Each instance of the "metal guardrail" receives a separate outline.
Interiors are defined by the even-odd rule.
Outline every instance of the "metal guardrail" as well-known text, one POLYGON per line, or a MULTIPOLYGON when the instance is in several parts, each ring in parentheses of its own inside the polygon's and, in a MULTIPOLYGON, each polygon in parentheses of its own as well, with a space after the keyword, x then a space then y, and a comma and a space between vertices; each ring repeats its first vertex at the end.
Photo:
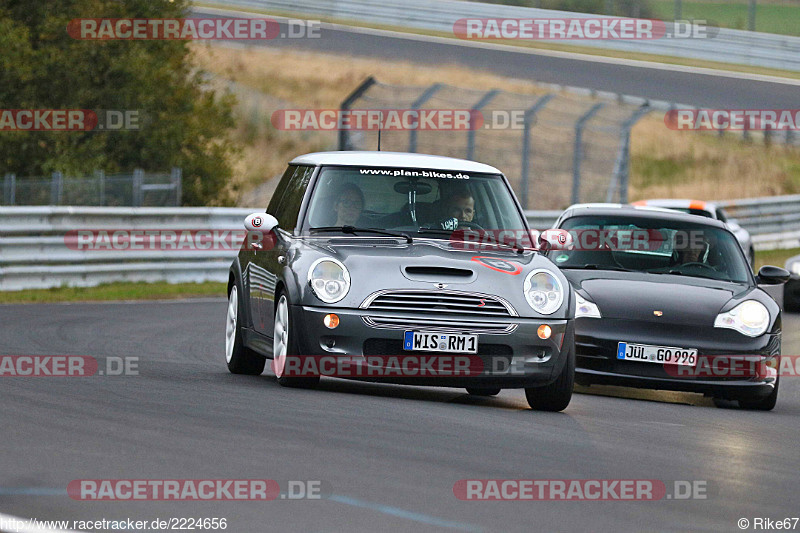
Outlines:
MULTIPOLYGON (((454 22, 463 18, 588 18, 607 17, 600 15, 454 0, 214 0, 214 4, 233 7, 254 8, 274 12, 326 17, 447 33, 453 33, 454 22)), ((796 71, 800 71, 800 37, 720 28, 714 38, 701 38, 638 40, 564 40, 558 42, 612 50, 765 67, 796 71)), ((673 23, 666 22, 668 31, 672 31, 673 23)))
POLYGON ((226 281, 231 261, 239 250, 210 250, 79 250, 68 247, 65 238, 68 231, 81 229, 102 230, 243 230, 242 222, 246 215, 259 209, 233 208, 180 208, 76 207, 37 206, 33 207, 0 207, 0 290, 15 290, 45 288, 64 286, 92 286, 113 281, 165 281, 173 283, 185 282, 226 281))
MULTIPOLYGON (((33 207, 0 207, 0 290, 16 290, 70 286, 92 286, 113 281, 226 282, 230 263, 238 250, 230 249, 165 251, 161 250, 76 250, 66 245, 66 232, 84 229, 99 230, 243 230, 242 221, 246 215, 260 209, 236 208, 158 208, 33 206, 33 207)), ((800 246, 800 195, 721 202, 731 216, 752 233, 757 250, 800 246)), ((551 227, 562 211, 525 211, 530 227, 541 230, 551 227)))

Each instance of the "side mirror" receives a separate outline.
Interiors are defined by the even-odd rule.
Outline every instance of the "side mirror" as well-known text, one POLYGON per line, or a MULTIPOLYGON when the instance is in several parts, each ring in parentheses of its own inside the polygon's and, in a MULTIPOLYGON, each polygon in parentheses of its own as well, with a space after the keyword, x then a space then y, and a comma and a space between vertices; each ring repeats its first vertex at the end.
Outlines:
POLYGON ((247 216, 244 221, 244 226, 247 231, 252 232, 268 233, 278 226, 278 221, 274 216, 264 213, 254 213, 247 216))
POLYGON ((540 253, 545 253, 553 249, 560 250, 567 250, 573 243, 573 239, 571 234, 567 230, 561 229, 549 229, 542 232, 538 240, 538 245, 540 253))
POLYGON ((790 279, 790 273, 786 270, 777 266, 765 265, 759 271, 757 277, 757 281, 759 284, 772 285, 777 285, 785 283, 790 279))

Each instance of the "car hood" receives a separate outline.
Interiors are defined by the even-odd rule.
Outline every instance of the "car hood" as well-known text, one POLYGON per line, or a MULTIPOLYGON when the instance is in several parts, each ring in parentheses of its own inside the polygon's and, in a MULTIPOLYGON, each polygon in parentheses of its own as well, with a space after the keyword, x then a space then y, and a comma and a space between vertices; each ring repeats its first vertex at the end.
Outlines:
POLYGON ((564 270, 566 276, 575 289, 592 300, 600 310, 602 317, 687 325, 713 325, 714 319, 732 299, 741 299, 754 289, 743 284, 671 275, 659 275, 631 272, 564 270))
MULTIPOLYGON (((568 291, 568 283, 557 267, 544 256, 530 251, 520 254, 513 250, 484 247, 465 249, 457 244, 442 240, 415 238, 413 244, 407 244, 401 240, 389 238, 363 239, 306 239, 298 255, 308 261, 323 256, 335 257, 349 269, 353 287, 341 304, 348 307, 358 307, 365 298, 376 291, 387 289, 403 289, 452 290, 497 295, 509 302, 521 316, 537 316, 524 299, 523 286, 527 273, 536 268, 547 268, 563 282, 564 289, 568 291)), ((565 305, 551 317, 565 316, 570 298, 565 298, 565 305)))

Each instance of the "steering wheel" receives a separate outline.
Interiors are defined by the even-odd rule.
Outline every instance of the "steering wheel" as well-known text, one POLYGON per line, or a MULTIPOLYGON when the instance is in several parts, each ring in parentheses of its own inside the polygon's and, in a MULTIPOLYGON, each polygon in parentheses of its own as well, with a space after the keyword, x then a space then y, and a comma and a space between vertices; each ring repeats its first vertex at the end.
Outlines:
POLYGON ((458 229, 465 228, 476 230, 484 230, 484 228, 475 222, 459 221, 458 229))
POLYGON ((710 270, 710 271, 717 272, 717 270, 713 267, 707 264, 699 262, 688 262, 690 263, 685 263, 679 266, 679 268, 688 267, 690 266, 695 267, 701 267, 710 270))

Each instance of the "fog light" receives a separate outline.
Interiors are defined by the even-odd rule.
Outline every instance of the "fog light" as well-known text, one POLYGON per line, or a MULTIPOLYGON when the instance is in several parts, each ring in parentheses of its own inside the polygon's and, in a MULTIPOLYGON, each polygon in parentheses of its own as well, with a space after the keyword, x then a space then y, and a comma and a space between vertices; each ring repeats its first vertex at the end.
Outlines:
POLYGON ((537 330, 538 337, 545 340, 550 338, 552 331, 550 326, 548 325, 541 325, 537 330))
POLYGON ((323 322, 326 327, 330 329, 335 329, 339 324, 339 317, 335 314, 328 314, 324 316, 323 322))

